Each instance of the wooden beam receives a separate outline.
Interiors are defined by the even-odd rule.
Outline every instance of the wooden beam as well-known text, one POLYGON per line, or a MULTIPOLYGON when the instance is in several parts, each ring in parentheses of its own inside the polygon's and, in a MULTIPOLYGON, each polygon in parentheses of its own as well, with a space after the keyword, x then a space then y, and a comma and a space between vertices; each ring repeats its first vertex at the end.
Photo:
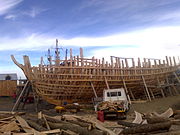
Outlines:
POLYGON ((174 73, 176 80, 177 78, 178 83, 180 83, 180 80, 176 73, 174 71, 173 75, 174 73))
POLYGON ((146 90, 149 101, 151 101, 151 99, 147 86, 145 81, 144 76, 142 76, 143 84, 144 82, 145 90, 146 90))
POLYGON ((164 98, 165 96, 165 95, 162 88, 160 84, 159 78, 157 77, 158 86, 160 87, 161 93, 164 98))
POLYGON ((23 93, 25 92, 25 90, 27 87, 29 83, 29 81, 27 81, 23 89, 20 94, 13 107, 11 111, 12 112, 13 112, 19 103, 23 93))
POLYGON ((108 89, 110 89, 108 82, 106 77, 104 77, 107 88, 108 89))
POLYGON ((90 82, 92 88, 95 96, 97 98, 98 97, 93 84, 94 83, 90 82))
POLYGON ((127 97, 130 104, 131 104, 131 100, 127 89, 126 84, 124 80, 125 79, 121 79, 123 80, 123 83, 127 97))

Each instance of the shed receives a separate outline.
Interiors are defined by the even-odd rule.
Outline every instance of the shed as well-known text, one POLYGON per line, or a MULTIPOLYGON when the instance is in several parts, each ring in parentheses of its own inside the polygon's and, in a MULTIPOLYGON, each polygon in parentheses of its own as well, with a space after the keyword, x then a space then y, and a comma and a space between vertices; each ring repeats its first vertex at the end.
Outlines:
POLYGON ((12 96, 15 91, 16 93, 17 87, 17 74, 15 73, 10 73, 8 74, 0 74, 0 96, 12 96))

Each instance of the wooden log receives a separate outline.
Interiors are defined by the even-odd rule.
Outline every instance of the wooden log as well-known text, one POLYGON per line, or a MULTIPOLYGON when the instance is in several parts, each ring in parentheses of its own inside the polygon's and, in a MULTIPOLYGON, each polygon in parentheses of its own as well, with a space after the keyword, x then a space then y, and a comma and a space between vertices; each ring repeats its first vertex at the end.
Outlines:
POLYGON ((58 129, 59 128, 65 130, 69 130, 79 134, 80 135, 103 135, 104 133, 105 132, 95 129, 94 129, 90 131, 85 128, 79 126, 74 124, 56 123, 48 122, 49 126, 53 129, 58 129))
POLYGON ((180 119, 180 114, 178 114, 173 117, 176 119, 180 119))
POLYGON ((23 118, 19 116, 15 116, 16 120, 18 121, 25 132, 28 133, 39 134, 39 131, 36 130, 30 127, 28 124, 23 118))
POLYGON ((180 116, 180 110, 173 110, 173 114, 176 115, 178 115, 179 114, 180 116))
POLYGON ((70 122, 70 123, 78 125, 82 127, 86 127, 88 130, 92 130, 93 128, 92 124, 90 124, 78 121, 69 120, 66 122, 70 122))
POLYGON ((117 122, 119 125, 122 125, 126 127, 135 127, 140 126, 140 124, 128 122, 120 120, 117 122))
POLYGON ((29 125, 35 129, 39 131, 45 131, 48 130, 35 122, 31 120, 26 120, 29 125))
POLYGON ((136 127, 127 128, 123 130, 120 134, 128 134, 143 133, 147 133, 157 131, 167 130, 168 131, 172 124, 171 122, 164 122, 162 123, 148 124, 146 124, 136 127))
POLYGON ((146 118, 149 125, 150 124, 159 123, 164 122, 168 122, 169 120, 165 118, 161 117, 148 117, 150 118, 146 118))

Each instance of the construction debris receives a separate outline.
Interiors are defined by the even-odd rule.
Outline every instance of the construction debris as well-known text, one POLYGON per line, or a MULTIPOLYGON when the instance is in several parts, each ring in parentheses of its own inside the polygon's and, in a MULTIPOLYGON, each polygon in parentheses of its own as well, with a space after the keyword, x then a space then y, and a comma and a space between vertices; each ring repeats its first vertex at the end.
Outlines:
POLYGON ((176 119, 175 115, 176 116, 178 116, 179 111, 173 111, 172 108, 169 108, 168 110, 161 114, 156 115, 157 113, 151 113, 155 115, 145 115, 144 117, 144 121, 143 120, 143 115, 135 111, 135 116, 136 114, 135 120, 131 123, 132 122, 118 121, 119 126, 120 125, 123 125, 125 128, 119 133, 122 134, 129 134, 146 133, 157 133, 168 132, 172 125, 180 125, 180 120, 174 120, 176 119), (170 118, 171 116, 175 116, 173 117, 174 118, 170 118), (143 122, 145 121, 148 123, 143 122))
POLYGON ((53 117, 40 113, 38 113, 38 115, 27 114, 6 112, 7 113, 0 112, 1 119, 0 120, 0 134, 4 134, 8 133, 9 134, 14 133, 12 134, 28 133, 28 135, 35 135, 39 134, 43 135, 50 134, 55 134, 53 133, 64 135, 64 134, 69 135, 96 135, 112 134, 116 135, 114 132, 104 127, 99 123, 94 122, 89 119, 86 118, 86 119, 79 116, 67 115, 55 117, 53 117))

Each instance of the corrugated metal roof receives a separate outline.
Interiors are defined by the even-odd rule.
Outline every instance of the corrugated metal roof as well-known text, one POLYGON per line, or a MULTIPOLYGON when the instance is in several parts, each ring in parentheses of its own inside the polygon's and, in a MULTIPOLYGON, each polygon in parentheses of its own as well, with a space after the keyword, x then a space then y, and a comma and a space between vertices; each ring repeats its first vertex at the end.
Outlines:
POLYGON ((17 80, 17 74, 15 73, 12 73, 8 74, 0 74, 0 80, 17 80))

